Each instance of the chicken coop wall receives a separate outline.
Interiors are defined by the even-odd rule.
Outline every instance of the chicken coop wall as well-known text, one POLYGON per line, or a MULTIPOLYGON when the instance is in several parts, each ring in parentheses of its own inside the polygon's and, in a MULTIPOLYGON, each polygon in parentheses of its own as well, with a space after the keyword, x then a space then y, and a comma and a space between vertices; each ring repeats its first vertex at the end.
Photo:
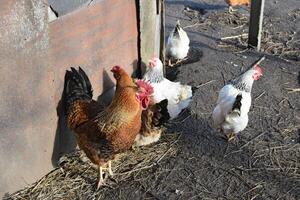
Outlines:
POLYGON ((36 0, 2 0, 0 8, 0 60, 1 76, 0 123, 1 137, 0 142, 0 169, 1 173, 0 186, 0 197, 9 192, 13 192, 36 181, 55 167, 57 161, 61 155, 73 150, 76 146, 73 134, 66 128, 63 110, 60 103, 63 89, 65 70, 71 67, 81 66, 86 72, 90 78, 94 89, 94 99, 101 98, 100 93, 111 90, 114 85, 114 81, 109 70, 113 65, 123 66, 129 74, 136 72, 141 56, 144 60, 158 50, 160 40, 156 35, 150 43, 145 43, 140 35, 151 35, 157 28, 156 13, 152 10, 157 8, 153 7, 145 11, 142 3, 134 0, 102 0, 94 1, 90 4, 85 4, 79 8, 48 23, 48 6, 44 1, 36 0), (143 14, 155 21, 149 26, 140 25, 143 21, 138 18, 149 19, 137 14, 138 6, 142 6, 143 14), (150 50, 145 53, 138 48, 145 49, 147 45, 151 45, 150 50), (145 27, 139 31, 138 27, 145 27))

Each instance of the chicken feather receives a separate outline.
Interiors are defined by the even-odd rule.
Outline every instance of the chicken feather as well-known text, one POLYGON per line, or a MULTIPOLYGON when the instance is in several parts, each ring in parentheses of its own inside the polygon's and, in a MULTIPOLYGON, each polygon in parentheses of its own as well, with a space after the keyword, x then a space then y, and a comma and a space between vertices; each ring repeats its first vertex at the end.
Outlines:
POLYGON ((170 116, 167 109, 168 101, 169 100, 165 99, 164 100, 160 102, 155 104, 149 105, 148 109, 144 110, 142 113, 142 124, 140 133, 137 136, 135 140, 135 145, 137 146, 141 146, 148 145, 152 143, 156 142, 160 139, 162 131, 163 131, 162 126, 163 125, 169 120, 170 116))
MULTIPOLYGON (((66 107, 66 117, 68 127, 74 131, 78 145, 85 153, 91 162, 99 166, 99 180, 97 189, 103 184, 102 166, 112 159, 117 154, 125 151, 131 147, 135 138, 139 132, 141 127, 141 115, 143 107, 148 105, 151 86, 146 83, 142 86, 150 86, 146 88, 139 88, 121 67, 115 66, 112 71, 117 82, 116 91, 111 104, 105 108, 92 99, 92 88, 89 80, 87 76, 80 67, 78 71, 73 68, 66 72, 65 78, 64 99, 64 103, 66 107)), ((111 168, 109 171, 112 174, 111 168)))
POLYGON ((167 40, 166 51, 166 55, 169 59, 170 60, 172 58, 179 60, 184 59, 187 55, 190 47, 189 46, 190 40, 187 34, 182 28, 180 25, 179 21, 177 21, 177 23, 175 27, 171 32, 167 40))
POLYGON ((154 57, 149 62, 149 70, 145 74, 143 79, 150 82, 151 86, 155 89, 151 97, 153 102, 157 103, 165 99, 168 99, 168 111, 172 120, 177 117, 183 109, 187 108, 192 99, 193 93, 192 87, 188 85, 184 85, 179 82, 173 82, 163 77, 163 64, 158 58, 154 57))
POLYGON ((212 116, 215 126, 221 129, 222 133, 226 135, 233 133, 236 134, 241 131, 245 129, 248 123, 248 113, 250 109, 251 103, 251 91, 254 80, 258 80, 262 73, 262 69, 256 66, 247 71, 243 74, 226 85, 220 90, 216 106, 213 111, 212 116))

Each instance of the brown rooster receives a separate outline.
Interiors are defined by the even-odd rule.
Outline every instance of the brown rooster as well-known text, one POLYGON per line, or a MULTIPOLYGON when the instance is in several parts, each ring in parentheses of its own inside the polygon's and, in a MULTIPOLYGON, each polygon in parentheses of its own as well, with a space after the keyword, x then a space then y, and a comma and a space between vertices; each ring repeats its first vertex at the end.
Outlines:
POLYGON ((108 172, 112 176, 111 161, 115 155, 125 151, 131 147, 141 127, 141 114, 143 109, 146 109, 150 101, 150 96, 153 91, 152 87, 146 83, 141 87, 137 86, 124 70, 120 66, 116 66, 111 69, 116 80, 116 89, 115 94, 110 105, 105 109, 92 99, 92 88, 89 79, 83 70, 79 67, 78 71, 73 68, 65 74, 65 99, 67 126, 75 132, 77 142, 79 146, 85 153, 92 163, 96 164, 99 169, 99 179, 97 189, 104 184, 103 173, 103 167, 108 161, 108 172))
POLYGON ((243 5, 249 6, 250 4, 250 0, 226 0, 224 1, 228 4, 229 8, 229 13, 231 13, 235 11, 233 8, 234 6, 243 5))

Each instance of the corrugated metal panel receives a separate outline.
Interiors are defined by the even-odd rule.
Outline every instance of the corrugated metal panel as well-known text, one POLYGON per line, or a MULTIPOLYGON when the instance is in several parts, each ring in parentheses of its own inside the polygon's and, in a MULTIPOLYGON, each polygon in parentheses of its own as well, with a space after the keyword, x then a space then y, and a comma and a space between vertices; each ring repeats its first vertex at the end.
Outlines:
POLYGON ((39 0, 25 1, 27 0, 2 0, 0 8, 0 75, 1 82, 0 87, 0 130, 1 134, 0 141, 0 155, 1 159, 0 166, 1 175, 0 184, 0 197, 6 192, 11 192, 34 181, 42 175, 47 173, 52 167, 51 158, 53 147, 53 143, 56 126, 56 114, 54 96, 53 74, 48 62, 48 52, 49 46, 47 16, 47 7, 39 0))
MULTIPOLYGON (((96 98, 103 90, 112 87, 110 72, 105 72, 116 64, 126 67, 127 71, 131 73, 138 57, 137 38, 136 4, 134 0, 102 0, 63 16, 48 24, 47 20, 47 6, 41 0, 2 0, 0 8, 0 67, 1 71, 0 100, 0 155, 1 159, 0 166, 1 175, 0 186, 0 197, 6 192, 11 192, 33 182, 49 171, 52 167, 51 161, 55 161, 58 155, 74 147, 74 143, 69 137, 73 135, 65 131, 64 119, 58 119, 56 110, 62 93, 65 70, 72 66, 82 66, 90 77, 94 88, 96 98)), ((58 114, 61 114, 61 109, 58 109, 58 114)))
MULTIPOLYGON (((81 66, 86 72, 90 78, 93 86, 95 98, 104 90, 108 90, 114 86, 114 80, 110 71, 111 67, 115 65, 119 65, 125 67, 128 73, 132 73, 138 58, 137 40, 138 36, 137 26, 135 1, 131 0, 122 1, 116 0, 105 0, 80 9, 70 14, 65 15, 50 23, 50 42, 51 46, 50 53, 50 67, 55 70, 55 102, 59 102, 62 94, 65 70, 71 67, 81 66), (123 15, 124 10, 126 10, 127 15, 123 15)), ((70 133, 65 124, 63 111, 59 106, 58 110, 59 120, 54 151, 53 160, 57 160, 59 156, 74 149, 75 141, 72 133, 70 133)))
MULTIPOLYGON (((103 88, 102 78, 105 71, 109 71, 112 66, 117 64, 125 67, 130 73, 133 71, 132 64, 136 63, 137 55, 137 27, 135 1, 131 0, 122 1, 116 0, 105 0, 91 5, 59 18, 50 24, 50 30, 51 56, 50 65, 56 72, 55 85, 56 83, 56 100, 59 100, 63 86, 63 79, 65 70, 72 66, 83 66, 87 73, 91 78, 94 86, 95 94, 99 94, 103 88), (122 13, 126 9, 126 16, 122 13)), ((107 72, 109 76, 112 74, 107 72)))

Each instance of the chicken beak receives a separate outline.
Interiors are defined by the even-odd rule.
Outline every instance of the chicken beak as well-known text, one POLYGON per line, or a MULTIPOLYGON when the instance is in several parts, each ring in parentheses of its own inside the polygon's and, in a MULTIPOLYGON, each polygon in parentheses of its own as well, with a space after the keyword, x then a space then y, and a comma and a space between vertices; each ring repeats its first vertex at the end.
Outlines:
POLYGON ((263 76, 262 72, 259 76, 259 77, 263 77, 263 76))

